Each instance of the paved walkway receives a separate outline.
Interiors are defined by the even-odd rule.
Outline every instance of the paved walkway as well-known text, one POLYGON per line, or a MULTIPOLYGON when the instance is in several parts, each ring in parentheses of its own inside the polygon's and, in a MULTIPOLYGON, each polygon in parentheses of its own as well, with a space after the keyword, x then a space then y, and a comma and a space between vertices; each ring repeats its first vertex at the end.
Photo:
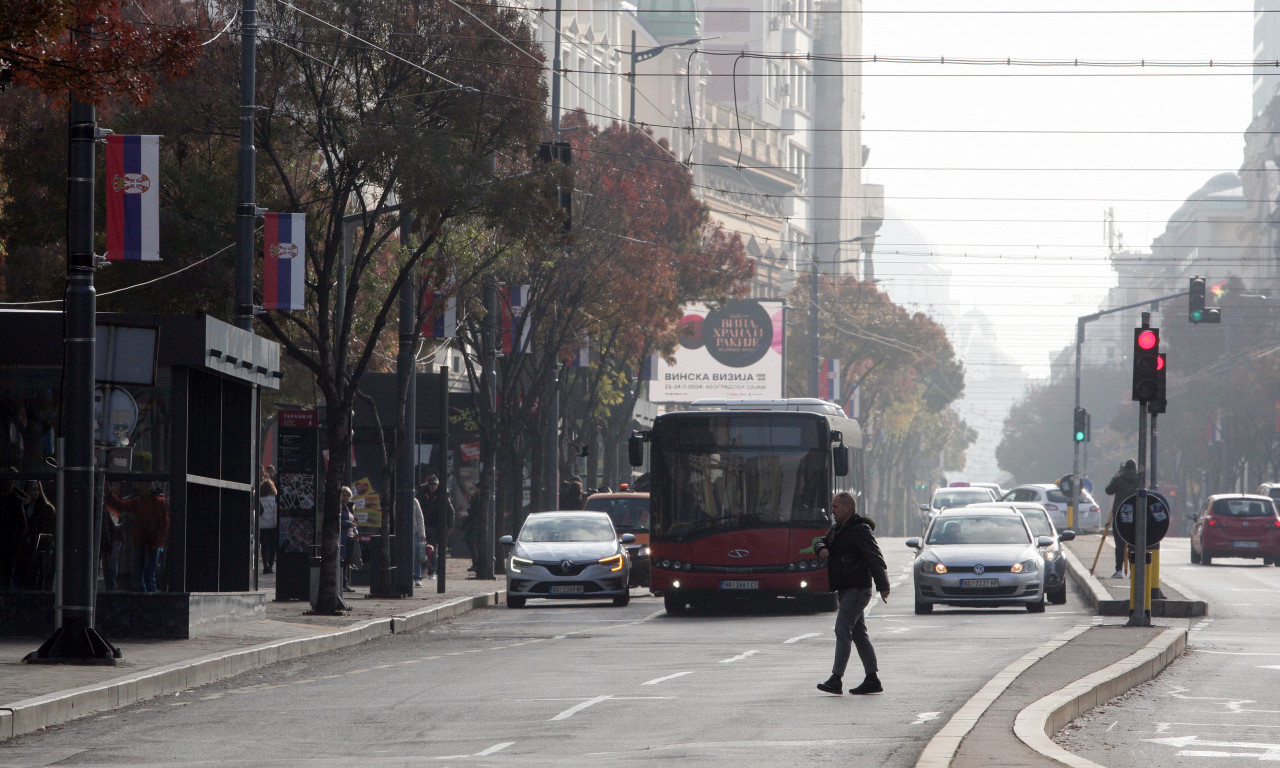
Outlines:
MULTIPOLYGON (((307 602, 267 602, 267 618, 244 623, 215 635, 187 640, 121 641, 122 663, 117 666, 27 665, 20 660, 45 638, 0 638, 0 740, 156 696, 189 688, 283 660, 350 646, 390 633, 408 631, 466 611, 501 602, 505 582, 469 580, 464 559, 450 559, 444 595, 428 580, 414 597, 397 600, 369 598, 365 587, 345 598, 353 609, 341 616, 309 616, 307 602)), ((1078 593, 1092 609, 1112 617, 1075 627, 1019 659, 996 676, 957 713, 926 746, 917 764, 921 768, 969 768, 1061 766, 1096 768, 1095 764, 1062 751, 1050 739, 1080 713, 1156 676, 1186 646, 1186 620, 1171 617, 1203 615, 1204 602, 1163 584, 1166 599, 1153 605, 1152 627, 1127 627, 1128 579, 1110 579, 1113 552, 1100 536, 1083 536, 1067 545, 1069 566, 1078 593), (1106 571, 1106 579, 1088 574, 1101 542, 1098 572, 1106 571)))

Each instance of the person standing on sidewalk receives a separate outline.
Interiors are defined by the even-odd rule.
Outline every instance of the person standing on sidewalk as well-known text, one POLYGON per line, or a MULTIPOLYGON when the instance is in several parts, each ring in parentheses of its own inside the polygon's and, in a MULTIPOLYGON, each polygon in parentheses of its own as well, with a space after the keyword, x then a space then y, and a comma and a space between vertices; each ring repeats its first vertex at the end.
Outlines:
POLYGON ((447 561, 448 554, 447 549, 448 537, 453 532, 455 523, 455 510, 447 490, 442 487, 439 476, 433 474, 428 477, 427 482, 422 488, 421 497, 421 504, 425 518, 427 543, 434 549, 428 556, 427 567, 428 579, 436 579, 437 563, 442 567, 447 561), (446 522, 445 530, 441 531, 438 525, 442 508, 446 522))
POLYGON ((842 678, 849 660, 852 646, 856 647, 865 675, 863 682, 848 692, 856 695, 878 693, 884 691, 878 676, 877 659, 867 631, 864 612, 872 599, 872 584, 886 603, 890 593, 886 564, 873 533, 875 522, 857 513, 855 498, 848 492, 836 493, 831 503, 833 522, 831 529, 814 545, 815 554, 827 559, 829 587, 838 594, 838 611, 835 624, 836 646, 831 678, 817 685, 818 690, 838 695, 842 694, 842 678))
POLYGON ((1111 578, 1124 578, 1125 544, 1118 532, 1118 510, 1122 503, 1129 497, 1136 494, 1141 487, 1141 479, 1137 471, 1136 461, 1131 458, 1124 462, 1105 488, 1105 493, 1112 495, 1110 526, 1115 550, 1115 571, 1111 578))
POLYGON ((262 558, 263 574, 269 574, 273 573, 276 552, 278 547, 277 489, 272 479, 264 477, 260 483, 259 494, 259 538, 262 558))

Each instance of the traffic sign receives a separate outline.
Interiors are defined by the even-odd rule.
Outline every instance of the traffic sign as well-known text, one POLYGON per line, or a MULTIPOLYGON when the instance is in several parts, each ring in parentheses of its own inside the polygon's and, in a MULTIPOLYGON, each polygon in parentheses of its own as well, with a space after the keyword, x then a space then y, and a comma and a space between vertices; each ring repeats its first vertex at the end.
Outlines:
MULTIPOLYGON (((1154 547, 1167 533, 1170 521, 1169 505, 1166 499, 1155 491, 1145 491, 1146 496, 1147 514, 1146 548, 1154 547)), ((1136 514, 1139 497, 1135 494, 1126 498, 1117 509, 1116 518, 1116 529, 1122 540, 1131 547, 1135 547, 1136 514)))

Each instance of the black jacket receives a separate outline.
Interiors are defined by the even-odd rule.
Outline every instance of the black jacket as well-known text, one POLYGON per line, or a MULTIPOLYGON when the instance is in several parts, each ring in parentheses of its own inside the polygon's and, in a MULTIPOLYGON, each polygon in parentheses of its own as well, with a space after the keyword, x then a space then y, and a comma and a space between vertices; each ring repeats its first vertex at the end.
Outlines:
POLYGON ((1116 473, 1105 488, 1105 493, 1113 495, 1111 510, 1113 518, 1121 504, 1130 496, 1135 495, 1141 487, 1141 480, 1136 469, 1130 469, 1124 468, 1116 473))
POLYGON ((882 592, 889 589, 886 564, 872 531, 875 523, 868 518, 855 514, 843 525, 835 524, 823 538, 817 549, 827 548, 829 588, 833 591, 854 588, 870 588, 874 585, 876 591, 882 592))

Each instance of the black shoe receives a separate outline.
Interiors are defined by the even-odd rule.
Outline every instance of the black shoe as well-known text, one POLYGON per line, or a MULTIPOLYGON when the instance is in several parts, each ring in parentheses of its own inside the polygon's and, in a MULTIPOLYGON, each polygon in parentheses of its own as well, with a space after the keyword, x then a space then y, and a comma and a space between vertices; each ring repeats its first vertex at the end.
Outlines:
POLYGON ((865 678, 863 682, 855 688, 849 690, 849 694, 858 695, 873 694, 883 692, 883 688, 877 676, 873 675, 865 678))
POLYGON ((817 684, 817 688, 822 691, 836 695, 842 695, 842 677, 833 674, 829 679, 822 683, 817 684))
POLYGON ((268 567, 263 570, 264 575, 273 573, 273 572, 272 568, 268 567))

